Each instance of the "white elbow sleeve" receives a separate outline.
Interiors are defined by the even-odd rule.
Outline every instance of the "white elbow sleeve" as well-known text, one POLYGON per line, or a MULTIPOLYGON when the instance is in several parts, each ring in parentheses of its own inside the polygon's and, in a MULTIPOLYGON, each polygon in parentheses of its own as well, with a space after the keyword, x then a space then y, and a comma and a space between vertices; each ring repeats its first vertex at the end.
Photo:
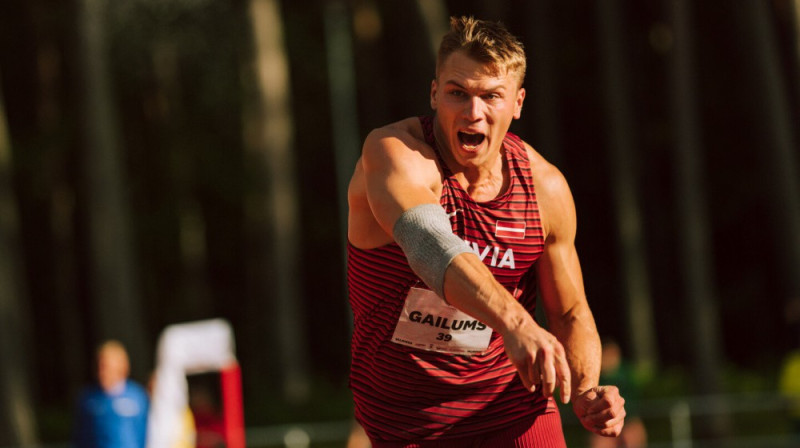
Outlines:
POLYGON ((443 284, 445 271, 454 258, 461 253, 471 251, 468 245, 452 232, 449 218, 442 207, 437 204, 423 204, 405 211, 397 220, 393 228, 393 235, 396 242, 403 250, 411 268, 435 293, 444 298, 443 284))

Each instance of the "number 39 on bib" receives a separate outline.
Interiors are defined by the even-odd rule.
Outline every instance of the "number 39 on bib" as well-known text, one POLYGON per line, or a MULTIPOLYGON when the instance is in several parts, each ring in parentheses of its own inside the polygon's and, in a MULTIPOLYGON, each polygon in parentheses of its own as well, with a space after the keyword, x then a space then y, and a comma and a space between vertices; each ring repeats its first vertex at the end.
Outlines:
POLYGON ((392 342, 425 350, 462 355, 471 355, 483 353, 488 347, 493 329, 454 307, 449 305, 432 291, 425 289, 411 287, 407 296, 403 309, 400 315, 392 338, 392 342))

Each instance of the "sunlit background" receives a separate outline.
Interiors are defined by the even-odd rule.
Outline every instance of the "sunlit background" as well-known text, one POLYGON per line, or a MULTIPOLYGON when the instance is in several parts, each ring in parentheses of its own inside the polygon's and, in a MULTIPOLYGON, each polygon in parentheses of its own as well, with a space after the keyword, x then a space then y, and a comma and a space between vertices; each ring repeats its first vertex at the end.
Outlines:
MULTIPOLYGON (((224 317, 233 326, 242 378, 249 446, 280 446, 300 431, 314 447, 343 446, 353 409, 347 387, 350 316, 345 285, 345 187, 363 139, 371 129, 409 116, 427 114, 436 47, 451 14, 502 21, 524 44, 528 54, 527 94, 522 116, 511 128, 563 171, 572 188, 578 212, 578 245, 588 296, 602 336, 619 342, 636 387, 635 404, 649 432, 650 446, 741 447, 800 446, 789 434, 800 429, 778 385, 782 361, 800 346, 800 154, 800 0, 689 1, 423 0, 3 0, 0 11, 0 446, 66 445, 70 438, 76 394, 92 379, 94 347, 107 337, 122 340, 130 351, 134 379, 145 384, 154 367, 157 338, 169 324, 224 317)), ((570 446, 586 446, 585 434, 567 407, 561 410, 570 446)))

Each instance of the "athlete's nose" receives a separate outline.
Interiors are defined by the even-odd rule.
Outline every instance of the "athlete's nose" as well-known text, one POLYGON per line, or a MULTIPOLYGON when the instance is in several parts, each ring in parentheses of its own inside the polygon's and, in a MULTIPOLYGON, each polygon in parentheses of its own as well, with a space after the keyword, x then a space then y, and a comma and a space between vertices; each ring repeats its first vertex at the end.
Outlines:
POLYGON ((482 99, 478 96, 471 96, 465 105, 465 115, 468 119, 472 121, 476 121, 480 119, 483 114, 483 103, 482 99))

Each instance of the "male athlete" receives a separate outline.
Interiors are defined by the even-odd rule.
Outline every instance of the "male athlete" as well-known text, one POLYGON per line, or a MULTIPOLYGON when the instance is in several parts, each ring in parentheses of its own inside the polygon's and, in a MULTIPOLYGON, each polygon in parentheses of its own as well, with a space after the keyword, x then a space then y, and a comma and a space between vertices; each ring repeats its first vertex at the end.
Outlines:
POLYGON ((572 196, 563 175, 523 141, 507 131, 513 119, 520 117, 525 91, 522 87, 527 62, 521 44, 499 24, 467 18, 452 18, 450 32, 442 39, 430 95, 434 116, 408 118, 369 133, 349 186, 348 281, 354 320, 350 385, 354 396, 356 419, 362 424, 374 447, 565 447, 560 418, 553 396, 557 388, 564 404, 572 400, 574 411, 586 429, 605 436, 618 436, 624 423, 624 402, 615 386, 598 386, 601 350, 598 334, 584 292, 581 271, 575 247, 576 220, 572 196), (541 293, 550 331, 541 328, 533 319, 537 286, 541 293))

